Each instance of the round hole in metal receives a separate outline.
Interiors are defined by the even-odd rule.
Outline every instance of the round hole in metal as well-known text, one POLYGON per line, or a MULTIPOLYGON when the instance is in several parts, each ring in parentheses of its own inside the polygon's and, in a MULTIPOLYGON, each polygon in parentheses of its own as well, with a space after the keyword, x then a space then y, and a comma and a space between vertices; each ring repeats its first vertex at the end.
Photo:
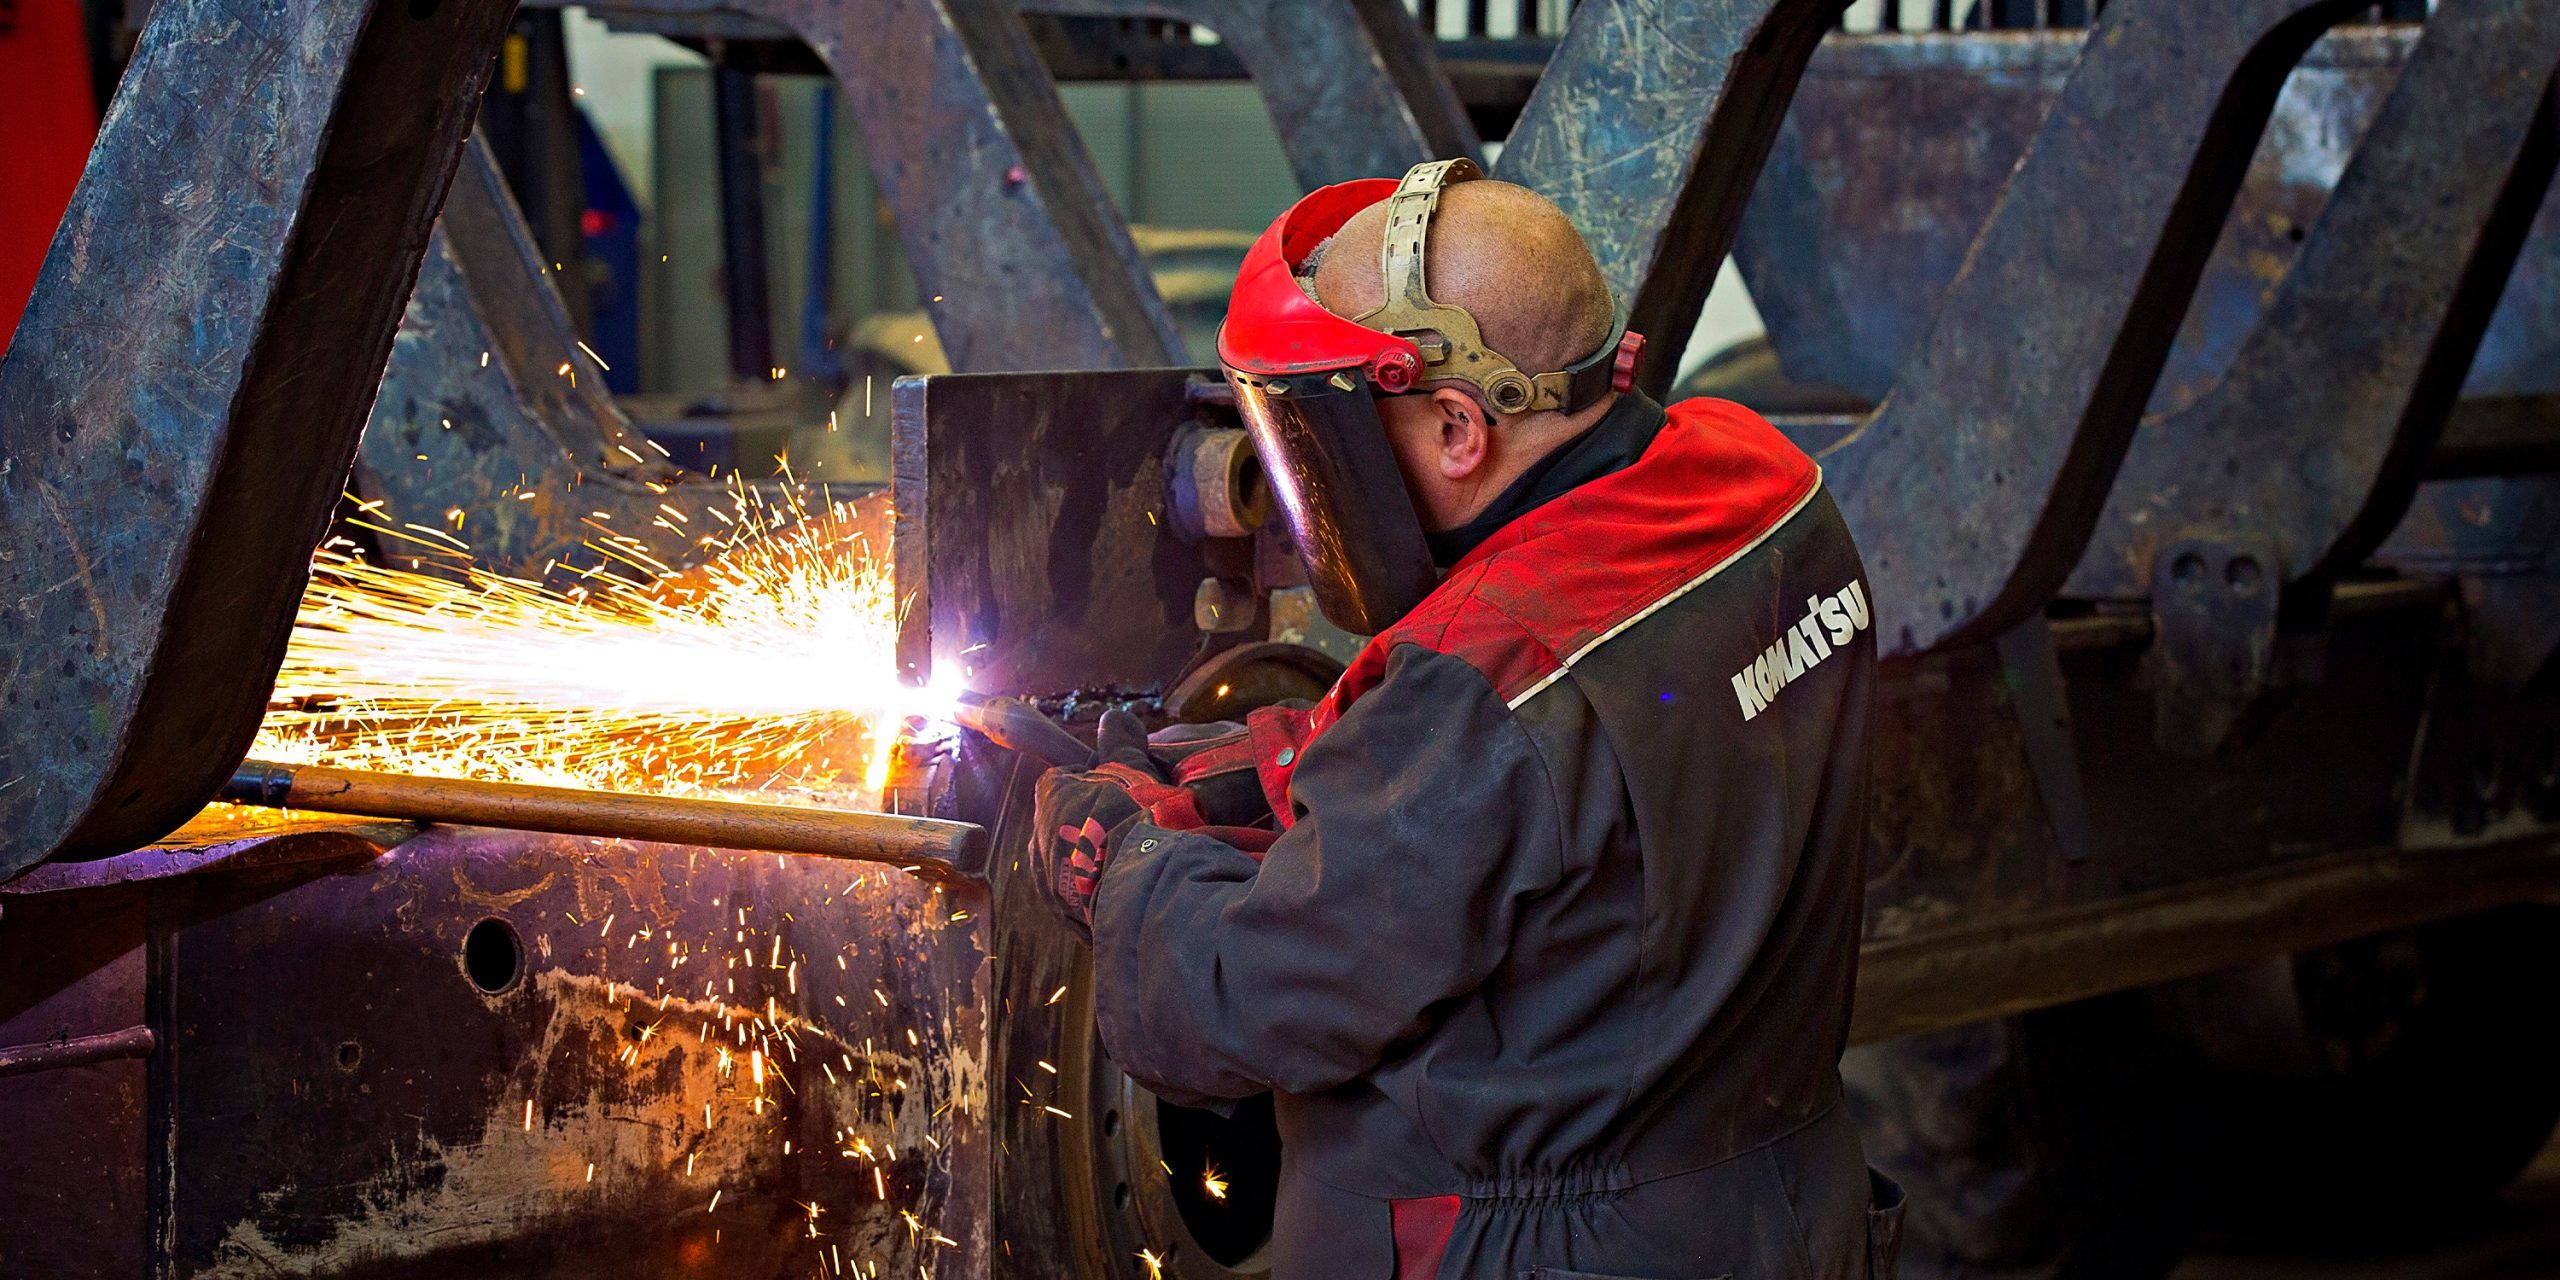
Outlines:
POLYGON ((502 919, 490 917, 476 923, 465 937, 462 950, 462 961, 465 974, 477 989, 488 994, 498 994, 510 989, 520 980, 522 967, 522 945, 514 929, 502 919))

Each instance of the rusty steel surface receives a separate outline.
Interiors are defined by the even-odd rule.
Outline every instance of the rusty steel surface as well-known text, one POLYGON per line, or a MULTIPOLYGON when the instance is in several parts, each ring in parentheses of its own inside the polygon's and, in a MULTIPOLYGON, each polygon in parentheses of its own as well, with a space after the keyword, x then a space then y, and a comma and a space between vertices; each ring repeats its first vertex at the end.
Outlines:
POLYGON ((1207 26, 1232 50, 1263 97, 1294 176, 1306 189, 1362 177, 1393 176, 1426 159, 1481 156, 1481 143, 1438 66, 1430 41, 1397 0, 1023 0, 1024 11, 1063 15, 1164 18, 1207 26))
POLYGON ((175 0, 154 10, 0 372, 0 701, 0 880, 52 855, 118 852, 166 833, 197 807, 253 734, 300 595, 308 552, 324 526, 511 5, 507 0, 247 6, 175 0))
POLYGON ((0 905, 0 1058, 49 1058, 45 1067, 0 1078, 0 1189, 0 1274, 33 1277, 141 1276, 147 1273, 147 1067, 138 1057, 120 1056, 73 1065, 58 1056, 70 1044, 131 1035, 146 1019, 148 901, 140 892, 121 890, 68 897, 11 897, 0 905))
POLYGON ((2560 477, 2534 475, 2511 477, 2487 477, 2427 484, 2395 533, 2375 555, 2376 563, 2402 572, 2433 577, 2465 576, 2488 577, 2538 576, 2560 570, 2560 477))
MULTIPOLYGON (((2205 759, 2165 750, 2153 741, 2153 693, 2137 681, 2142 633, 2123 634, 2105 617, 2053 622, 2074 765, 2087 815, 2085 854, 2067 857, 2041 789, 2023 720, 2020 684, 1987 645, 1922 656, 1880 683, 1874 734, 1874 797, 1868 848, 1867 941, 1883 946, 1953 938, 1996 950, 2002 930, 2064 915, 2139 908, 2147 896, 2233 882, 2329 855, 2392 850, 2413 822, 2438 822, 2411 793, 2413 747, 2438 697, 2436 663, 2454 632, 2441 587, 2394 593, 2357 593, 2340 600, 2325 682, 2297 691, 2249 734, 2205 759)), ((2426 753, 2418 772, 2462 776, 2477 765, 2476 744, 2447 743, 2426 753)), ((2068 979, 2076 984, 2106 979, 2099 966, 2068 979)))
POLYGON ((884 1274, 982 1274, 988 1262, 983 902, 886 871, 809 858, 431 826, 369 864, 281 884, 204 876, 167 891, 158 910, 184 920, 153 967, 160 1124, 153 1167, 169 1186, 160 1230, 171 1274, 197 1276, 794 1275, 876 1262, 884 1274))
MULTIPOLYGON (((1629 313, 1629 326, 1674 349, 1690 332, 1741 217, 1744 203, 1814 48, 1845 6, 1845 0, 1591 0, 1579 6, 1496 164, 1493 176, 1534 188, 1574 218, 1629 313)), ((1646 389, 1660 396, 1668 387, 1678 360, 1664 356, 1641 373, 1646 389)))
POLYGON ((2450 854, 2386 848, 2340 851, 2228 880, 2210 881, 2037 918, 2010 918, 1986 930, 1950 929, 1941 934, 1862 948, 1850 1042, 1864 1044, 2207 973, 2288 951, 2299 951, 2518 903, 2545 901, 2560 887, 2560 840, 2537 835, 2450 854))
POLYGON ((2448 0, 2435 11, 2268 306, 2218 381, 2179 409, 2144 421, 2090 545, 2065 590, 2078 597, 2140 598, 2152 592, 2155 560, 2163 546, 2194 531, 2268 539, 2275 555, 2263 568, 2289 582, 2342 571, 2364 558, 2398 518, 2413 490, 2552 177, 2555 151, 2548 93, 2560 58, 2560 15, 2531 0, 2448 0))
POLYGON ((2078 560, 2287 71, 2324 29, 2356 8, 2343 0, 2252 0, 2203 25, 2177 0, 2122 0, 2107 10, 1939 307, 1938 318, 1873 417, 1820 456, 1874 579, 1881 653, 1899 657, 1992 637, 2040 609, 2078 560))

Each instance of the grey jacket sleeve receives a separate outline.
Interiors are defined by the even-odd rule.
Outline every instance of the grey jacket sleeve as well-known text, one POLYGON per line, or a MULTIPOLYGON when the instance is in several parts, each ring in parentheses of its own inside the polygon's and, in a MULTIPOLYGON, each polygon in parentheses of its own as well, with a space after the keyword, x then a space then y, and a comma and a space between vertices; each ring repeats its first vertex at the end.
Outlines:
POLYGON ((1516 901, 1559 880, 1563 859, 1557 797, 1535 744, 1481 674, 1464 661, 1408 644, 1390 656, 1386 677, 1305 750, 1290 786, 1299 817, 1261 861, 1207 836, 1140 826, 1114 851, 1097 894, 1093 927, 1096 1019, 1107 1051, 1132 1076, 1175 1102, 1326 1089, 1360 1076, 1429 1025, 1434 1005, 1475 989, 1507 952, 1516 901))

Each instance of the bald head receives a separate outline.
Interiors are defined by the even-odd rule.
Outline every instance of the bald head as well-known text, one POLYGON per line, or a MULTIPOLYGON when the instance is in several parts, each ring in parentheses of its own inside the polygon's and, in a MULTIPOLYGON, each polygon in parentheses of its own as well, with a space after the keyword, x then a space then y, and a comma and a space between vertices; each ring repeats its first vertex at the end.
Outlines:
MULTIPOLYGON (((1566 214, 1544 198, 1518 185, 1480 179, 1444 187, 1426 237, 1425 285, 1434 303, 1463 307, 1475 317, 1482 342, 1531 377, 1559 371, 1607 342, 1615 321, 1608 287, 1587 245, 1566 214)), ((1554 409, 1506 415, 1492 412, 1474 385, 1462 379, 1428 377, 1419 394, 1385 395, 1374 402, 1410 495, 1428 530, 1453 530, 1479 514, 1531 465, 1596 423, 1620 397, 1614 390, 1570 415, 1554 409)), ((1378 307, 1384 294, 1381 254, 1389 207, 1383 201, 1354 214, 1325 245, 1309 286, 1318 303, 1352 320, 1378 307)))
MULTIPOLYGON (((1614 318, 1606 281, 1577 229, 1559 207, 1524 187, 1488 179, 1457 183, 1444 189, 1428 228, 1425 279, 1433 301, 1464 308, 1474 315, 1486 344, 1531 376, 1554 371, 1590 353, 1608 338, 1614 318)), ((1337 315, 1354 318, 1378 306, 1384 294, 1380 257, 1388 206, 1382 201, 1355 214, 1331 240, 1318 266, 1312 286, 1319 302, 1337 315)))

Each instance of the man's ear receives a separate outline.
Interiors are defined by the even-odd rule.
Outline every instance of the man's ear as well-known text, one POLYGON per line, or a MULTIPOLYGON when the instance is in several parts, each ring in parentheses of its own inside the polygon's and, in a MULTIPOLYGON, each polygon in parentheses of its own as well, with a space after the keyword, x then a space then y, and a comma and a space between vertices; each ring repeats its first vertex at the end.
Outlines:
POLYGON ((1449 481, 1463 481, 1476 474, 1486 464, 1490 445, 1490 425, 1482 405, 1463 392, 1450 387, 1442 387, 1431 392, 1432 402, 1439 415, 1440 429, 1439 469, 1449 481))

